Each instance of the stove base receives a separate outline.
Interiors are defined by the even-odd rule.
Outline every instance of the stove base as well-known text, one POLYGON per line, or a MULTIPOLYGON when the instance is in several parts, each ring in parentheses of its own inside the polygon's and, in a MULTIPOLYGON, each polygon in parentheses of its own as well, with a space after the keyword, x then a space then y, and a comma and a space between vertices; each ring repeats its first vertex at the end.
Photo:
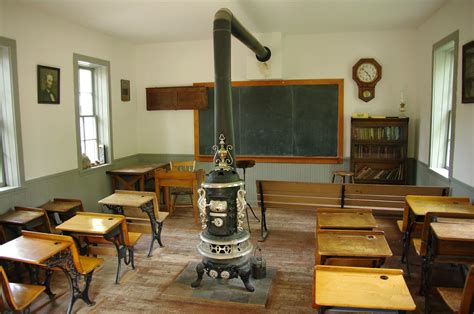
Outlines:
POLYGON ((236 278, 240 277, 245 287, 248 291, 253 292, 255 289, 251 283, 250 280, 251 271, 249 263, 248 258, 243 259, 239 259, 241 263, 220 263, 216 261, 204 258, 201 263, 197 264, 196 270, 198 277, 191 285, 194 289, 199 286, 203 278, 204 273, 207 273, 208 276, 215 279, 219 278, 222 279, 229 279, 236 278))

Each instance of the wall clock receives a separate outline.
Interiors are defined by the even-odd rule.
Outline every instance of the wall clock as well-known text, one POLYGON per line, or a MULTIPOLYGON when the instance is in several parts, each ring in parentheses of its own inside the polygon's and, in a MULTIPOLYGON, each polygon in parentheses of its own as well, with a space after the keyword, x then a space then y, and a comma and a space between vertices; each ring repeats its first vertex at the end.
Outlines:
POLYGON ((377 83, 382 77, 382 67, 375 59, 371 58, 363 58, 358 61, 352 68, 352 76, 355 82, 357 83, 359 91, 358 92, 358 97, 362 100, 366 102, 372 100, 375 96, 375 87, 377 83))

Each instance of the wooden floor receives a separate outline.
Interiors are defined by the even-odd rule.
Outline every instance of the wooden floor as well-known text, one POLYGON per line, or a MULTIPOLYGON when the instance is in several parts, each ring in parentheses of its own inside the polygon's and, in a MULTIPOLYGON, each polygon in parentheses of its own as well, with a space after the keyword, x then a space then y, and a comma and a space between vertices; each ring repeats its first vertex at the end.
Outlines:
MULTIPOLYGON (((308 211, 283 210, 279 209, 269 210, 267 216, 270 233, 266 241, 260 244, 268 265, 278 268, 278 272, 265 310, 252 310, 236 306, 210 304, 208 305, 178 302, 165 299, 162 294, 189 262, 201 260, 196 250, 199 228, 194 226, 191 208, 179 208, 165 221, 162 238, 165 248, 155 248, 153 257, 146 258, 150 236, 146 235, 139 241, 136 251, 136 270, 132 271, 128 266, 123 267, 120 285, 114 284, 116 265, 115 257, 107 257, 103 267, 94 273, 90 293, 91 299, 96 301, 96 305, 90 308, 80 300, 74 305, 74 312, 81 313, 244 313, 250 312, 289 313, 315 313, 311 306, 312 280, 312 271, 314 264, 315 242, 315 213, 308 211)), ((52 289, 59 296, 51 302, 44 294, 34 303, 31 309, 33 313, 66 313, 69 296, 64 275, 58 271, 53 278, 52 289)), ((385 231, 394 256, 387 261, 384 267, 400 268, 401 235, 396 226, 394 218, 377 218, 379 228, 385 231)), ((449 266, 438 268, 434 272, 437 281, 447 285, 462 285, 460 275, 456 268, 449 266)), ((416 264, 412 270, 412 278, 408 279, 410 289, 417 305, 417 313, 423 313, 423 298, 418 296, 419 270, 420 259, 413 257, 412 261, 416 264)), ((259 224, 251 216, 252 242, 256 245, 259 232, 259 224)), ((435 313, 448 313, 435 294, 433 298, 433 309, 435 313)))

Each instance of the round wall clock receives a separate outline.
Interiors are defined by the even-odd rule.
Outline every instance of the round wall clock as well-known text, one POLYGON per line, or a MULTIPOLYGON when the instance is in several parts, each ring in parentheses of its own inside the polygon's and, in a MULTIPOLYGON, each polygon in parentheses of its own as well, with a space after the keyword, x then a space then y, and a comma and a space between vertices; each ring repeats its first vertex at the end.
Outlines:
POLYGON ((357 84, 359 89, 358 96, 363 101, 367 102, 375 97, 375 86, 382 76, 382 68, 379 63, 372 58, 363 58, 358 61, 352 68, 352 76, 354 80, 357 84))

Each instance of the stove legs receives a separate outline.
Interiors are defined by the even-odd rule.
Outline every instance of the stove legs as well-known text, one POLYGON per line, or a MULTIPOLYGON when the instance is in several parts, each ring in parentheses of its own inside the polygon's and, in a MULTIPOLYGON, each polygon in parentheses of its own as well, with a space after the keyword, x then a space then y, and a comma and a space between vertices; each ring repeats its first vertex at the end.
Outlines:
POLYGON ((243 269, 239 269, 239 275, 245 286, 248 291, 253 292, 254 292, 255 288, 253 286, 250 281, 250 275, 251 273, 250 268, 245 268, 243 269))
POLYGON ((191 284, 192 287, 195 288, 199 286, 202 280, 205 269, 205 267, 203 263, 199 263, 196 267, 196 271, 198 275, 198 278, 192 283, 191 284))

